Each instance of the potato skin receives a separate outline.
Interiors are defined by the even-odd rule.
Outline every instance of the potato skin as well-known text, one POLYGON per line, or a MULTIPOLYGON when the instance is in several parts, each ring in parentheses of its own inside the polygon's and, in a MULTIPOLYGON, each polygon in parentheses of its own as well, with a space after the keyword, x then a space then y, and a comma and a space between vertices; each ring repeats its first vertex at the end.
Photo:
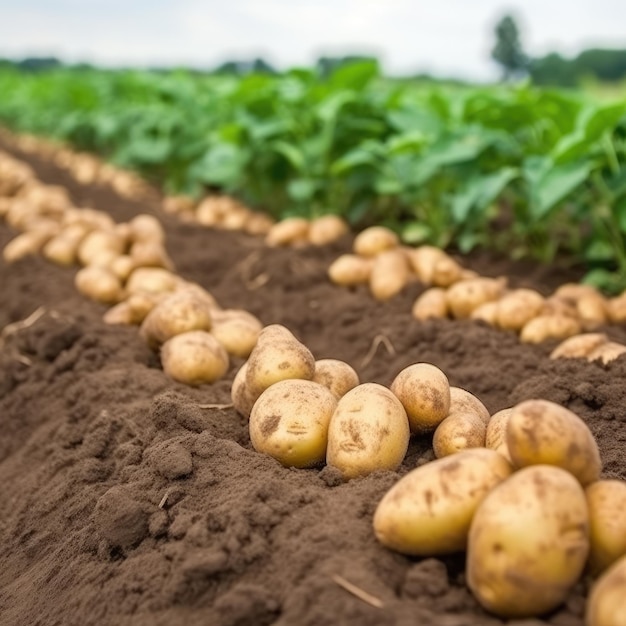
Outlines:
POLYGON ((626 622, 626 605, 624 601, 626 585, 626 556, 620 559, 607 571, 601 576, 591 589, 586 608, 585 622, 586 626, 624 626, 626 622))
POLYGON ((373 522, 376 537, 385 546, 405 554, 425 556, 454 553, 465 549, 471 521, 479 504, 492 489, 512 473, 511 465, 500 455, 493 451, 478 448, 464 451, 416 468, 399 480, 385 495, 377 507, 373 522))
POLYGON ((589 527, 587 506, 583 489, 579 483, 570 473, 557 467, 545 465, 539 465, 521 469, 490 492, 478 508, 472 521, 469 535, 466 573, 468 586, 483 607, 499 616, 508 618, 537 616, 554 609, 561 604, 582 573, 589 549, 589 527))
POLYGON ((451 455, 466 449, 485 447, 486 427, 485 423, 476 413, 461 413, 457 412, 446 417, 437 427, 433 436, 433 447, 436 458, 440 458, 451 455))
POLYGON ((487 302, 496 300, 501 294, 504 287, 504 283, 501 279, 483 278, 485 277, 466 280, 462 280, 452 285, 447 292, 447 299, 449 308, 453 316, 458 319, 469 318, 474 310, 487 302))
POLYGON ((338 399, 361 383, 355 370, 347 363, 343 361, 335 359, 322 359, 315 362, 315 372, 312 380, 326 386, 338 399))
POLYGON ((438 287, 433 287, 424 291, 415 301, 412 308, 412 316, 416 319, 420 320, 446 318, 448 314, 448 308, 445 289, 438 287))
POLYGON ((348 224, 339 216, 332 214, 319 217, 311 222, 308 233, 308 237, 311 244, 319 246, 329 244, 339 239, 349 231, 348 224))
POLYGON ((356 235, 353 245, 353 250, 355 254, 367 257, 373 257, 387 250, 395 248, 399 245, 399 239, 396 233, 383 226, 372 226, 365 229, 356 235))
POLYGON ((480 417, 485 424, 489 423, 490 417, 490 413, 483 403, 474 395, 470 392, 462 388, 450 386, 450 402, 449 415, 457 413, 472 413, 480 417))
POLYGON ((526 323, 522 329, 520 335, 520 340, 525 343, 540 343, 549 339, 565 339, 581 332, 581 326, 579 321, 574 318, 563 315, 539 315, 526 323))
POLYGON ((235 410, 248 419, 255 401, 255 399, 249 391, 246 385, 246 379, 248 362, 245 362, 238 371, 233 381, 231 389, 231 397, 235 410))
POLYGON ((324 461, 326 454, 329 421, 337 405, 337 399, 326 387, 313 381, 292 379, 278 382, 264 391, 254 404, 251 412, 249 425, 251 442, 255 450, 268 454, 287 467, 310 467, 324 461))
POLYGON ((626 482, 619 480, 601 480, 588 485, 585 491, 590 517, 590 546, 589 563, 592 573, 599 573, 611 566, 617 560, 626 555, 626 482))
POLYGON ((343 254, 332 263, 328 270, 328 275, 331 281, 336 284, 342 286, 353 286, 366 283, 369 281, 372 269, 372 260, 364 258, 351 254, 343 254))
POLYGON ((606 334, 602 333, 583 333, 585 334, 576 335, 566 339, 555 348, 550 355, 550 359, 563 358, 585 358, 598 347, 608 342, 608 338, 606 334))
POLYGON ((395 378, 390 386, 391 390, 401 402, 408 416, 412 432, 426 432, 434 429, 448 416, 450 408, 450 386, 446 375, 436 366, 426 363, 418 363, 409 366, 401 371, 395 378))
POLYGON ((229 309, 222 311, 211 311, 212 323, 211 332, 225 348, 229 354, 243 358, 248 358, 256 343, 263 327, 261 323, 256 317, 244 310, 229 309))
POLYGON ((506 439, 508 448, 514 467, 520 468, 532 465, 544 464, 557 466, 568 471, 578 479, 583 486, 598 480, 602 466, 597 443, 585 423, 575 414, 562 406, 546 400, 528 400, 513 407, 507 426, 506 439))
POLYGON ((386 301, 393 297, 402 291, 406 285, 409 279, 409 269, 407 259, 405 253, 401 250, 395 249, 383 251, 374 259, 370 276, 369 284, 372 295, 379 301, 386 301))
POLYGON ((540 313, 544 304, 544 300, 543 296, 534 290, 528 289, 517 289, 507 294, 506 294, 499 300, 497 310, 497 325, 501 328, 507 330, 519 331, 532 319, 540 313))
POLYGON ((507 431, 508 421, 512 412, 512 408, 506 408, 495 413, 490 419, 487 425, 485 445, 488 449, 492 449, 501 454, 511 463, 511 458, 507 443, 506 435, 507 431))
POLYGON ((410 435, 408 419, 400 401, 384 386, 374 383, 364 383, 351 390, 340 399, 330 421, 328 437, 327 463, 339 469, 344 477, 348 479, 369 474, 378 469, 396 470, 402 462, 407 451, 410 435))

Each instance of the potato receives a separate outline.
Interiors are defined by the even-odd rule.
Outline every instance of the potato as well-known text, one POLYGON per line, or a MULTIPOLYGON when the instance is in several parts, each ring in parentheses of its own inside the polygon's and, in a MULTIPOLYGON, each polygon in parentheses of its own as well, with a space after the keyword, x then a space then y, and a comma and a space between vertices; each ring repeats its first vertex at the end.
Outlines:
POLYGON ((124 295, 123 287, 119 278, 106 268, 93 266, 80 269, 75 276, 75 285, 78 291, 83 295, 93 300, 107 304, 113 304, 118 302, 123 299, 124 295))
POLYGON ((114 258, 109 265, 109 269, 123 282, 127 281, 130 275, 135 268, 134 260, 128 255, 121 255, 114 258))
POLYGON ((574 303, 568 300, 554 296, 551 296, 545 299, 541 315, 553 315, 570 317, 574 318, 578 318, 578 312, 574 303))
POLYGON ((282 380, 291 379, 299 379, 310 380, 314 377, 315 365, 315 360, 308 348, 298 341, 290 331, 283 326, 276 324, 265 327, 260 333, 256 345, 249 356, 246 378, 246 386, 254 399, 258 398, 265 389, 282 380))
POLYGON ((81 241, 75 239, 62 232, 49 240, 44 246, 42 251, 45 258, 58 265, 65 266, 69 266, 74 265, 77 261, 77 251, 81 241))
POLYGON ((355 236, 353 246, 353 250, 356 255, 367 257, 372 257, 376 256, 382 252, 393 249, 399 246, 399 239, 396 233, 389 229, 383 226, 372 226, 365 229, 355 236))
POLYGON ((504 287, 504 281, 499 279, 485 278, 475 278, 477 279, 464 280, 457 282, 448 289, 447 294, 448 305, 453 316, 458 319, 469 318, 472 312, 484 303, 495 300, 500 296, 504 287))
POLYGON ((278 222, 272 226, 266 236, 265 241, 268 246, 273 247, 292 245, 298 242, 302 242, 307 241, 310 223, 307 219, 298 217, 291 217, 278 222))
POLYGON ((252 212, 246 223, 244 228, 245 232, 251 235, 267 235, 274 223, 271 217, 268 216, 261 213, 252 212))
POLYGON ((484 322, 489 325, 495 327, 498 325, 497 319, 498 315, 498 310, 499 300, 493 300, 485 303, 479 306, 471 312, 470 319, 484 322))
POLYGON ((464 389, 457 387, 450 387, 450 402, 449 415, 460 413, 471 413, 477 415, 486 425, 490 419, 490 415, 488 410, 485 406, 475 395, 464 389))
POLYGON ((349 232, 348 224, 343 219, 336 215, 325 215, 315 219, 310 223, 310 227, 308 233, 309 242, 314 245, 325 245, 336 241, 349 232))
POLYGON ((175 292, 179 292, 183 291, 192 293, 199 299, 203 301, 208 308, 212 310, 213 314, 221 310, 221 309, 215 297, 208 291, 200 285, 196 283, 186 281, 178 278, 175 289, 175 292))
POLYGON ((218 227, 225 230, 236 231, 243 230, 249 218, 249 212, 247 208, 236 203, 231 206, 229 211, 225 214, 222 220, 218 225, 218 227))
POLYGON ((626 554, 626 482, 619 480, 600 480, 589 485, 585 490, 590 518, 590 543, 589 564, 593 573, 600 573, 626 554))
POLYGON ((341 397, 361 383, 355 370, 347 363, 343 361, 335 359, 322 359, 315 361, 315 369, 313 381, 326 386, 337 398, 341 397))
POLYGON ((582 573, 589 549, 587 505, 582 487, 571 474, 557 467, 538 465, 520 470, 492 490, 485 498, 476 511, 469 532, 466 576, 468 585, 479 602, 486 610, 506 618, 537 616, 554 609, 562 603, 582 573))
POLYGON ((520 333, 520 341, 527 343, 540 343, 549 339, 565 339, 578 334, 581 330, 581 326, 578 320, 568 316, 562 315, 539 315, 525 324, 520 333))
POLYGON ((420 433, 435 429, 449 414, 451 398, 449 381, 446 376, 440 369, 433 365, 425 363, 418 363, 409 366, 401 371, 392 382, 390 389, 401 402, 408 416, 411 431, 420 433))
POLYGON ((134 323, 131 309, 127 301, 122 301, 107 310, 103 316, 103 320, 106 324, 113 325, 133 325, 134 323))
POLYGON ((424 291, 415 301, 412 308, 412 316, 421 321, 429 319, 446 318, 448 314, 448 308, 446 295, 446 291, 442 288, 437 287, 433 287, 424 291))
POLYGON ((408 448, 410 433, 407 415, 399 400, 384 386, 374 383, 364 383, 347 392, 339 401, 330 421, 328 436, 327 463, 335 467, 348 479, 366 475, 377 470, 396 470, 402 462, 408 448))
POLYGON ((375 535, 380 542, 387 547, 405 554, 420 556, 448 554, 465 550, 471 522, 478 507, 489 492, 512 473, 512 468, 504 458, 493 451, 478 448, 461 452, 418 467, 403 477, 387 492, 378 505, 373 520, 375 535))
POLYGON ((616 324, 620 324, 626 322, 626 291, 619 296, 610 299, 607 303, 607 312, 610 322, 616 324))
POLYGON ((544 464, 557 466, 568 471, 578 479, 584 486, 598 479, 602 466, 597 443, 584 421, 571 411, 555 403, 544 400, 527 400, 513 407, 507 424, 506 437, 507 444, 514 467, 520 468, 532 465, 544 464))
POLYGON ((197 385, 215 382, 225 375, 229 366, 228 354, 218 341, 208 332, 198 330, 182 333, 174 336, 163 344, 161 348, 161 360, 164 372, 171 378, 179 382, 190 385, 197 385))
POLYGON ((19 234, 8 243, 3 250, 3 257, 6 263, 13 263, 27 256, 38 254, 53 234, 39 231, 31 231, 19 234))
POLYGON ((246 361, 236 374, 231 387, 231 397, 235 410, 248 419, 251 413, 252 408, 256 400, 252 395, 246 385, 246 380, 248 364, 246 361))
POLYGON ((211 332, 225 348, 229 354, 243 358, 248 358, 256 343, 263 326, 261 322, 253 315, 243 310, 230 309, 221 311, 214 310, 211 312, 212 322, 211 332))
POLYGON ((309 467, 323 462, 326 455, 329 423, 337 405, 337 399, 326 387, 313 381, 292 379, 280 381, 264 391, 254 404, 251 412, 249 425, 251 442, 256 451, 270 455, 284 465, 302 468, 309 467))
POLYGON ((140 327, 139 334, 151 347, 155 348, 174 336, 191 331, 210 331, 212 324, 212 316, 211 311, 202 300, 196 297, 193 293, 186 291, 181 291, 166 296, 148 313, 140 327))
POLYGON ((608 301, 599 293, 581 296, 577 301, 576 306, 578 316, 586 330, 591 330, 606 323, 609 320, 608 301))
POLYGON ((597 348, 601 345, 608 342, 608 338, 606 334, 602 333, 586 333, 570 337, 566 339, 555 348, 550 355, 550 359, 563 358, 582 358, 586 357, 597 348))
POLYGON ((196 210, 195 215, 198 223, 204 226, 215 226, 221 222, 225 213, 225 206, 218 197, 210 196, 201 201, 196 210))
POLYGON ((626 591, 626 557, 622 557, 607 571, 603 574, 593 586, 590 592, 586 608, 585 621, 586 626, 624 626, 626 622, 626 603, 624 599, 626 591))
POLYGON ((453 258, 446 255, 436 261, 433 267, 432 276, 432 284, 438 287, 448 287, 462 279, 462 275, 463 269, 453 258))
POLYGON ((482 418, 474 413, 467 413, 457 412, 445 418, 437 427, 433 436, 433 449, 436 457, 440 458, 451 455, 466 449, 485 447, 486 425, 482 418))
POLYGON ((192 197, 181 195, 176 196, 166 196, 163 200, 162 206, 164 211, 171 214, 176 214, 193 211, 195 208, 195 202, 192 197))
POLYGON ((485 447, 493 450, 499 453, 510 462, 511 458, 507 442, 507 431, 508 421, 512 412, 512 408, 507 408, 499 411, 492 415, 487 425, 485 443, 485 447))
POLYGON ((449 256, 442 250, 432 246, 424 245, 417 248, 406 250, 410 265, 420 281, 425 285, 429 285, 433 284, 434 269, 437 262, 449 256))
POLYGON ((78 258, 80 263, 85 266, 92 264, 99 254, 104 252, 112 254, 115 257, 122 255, 125 251, 126 243, 120 235, 113 230, 95 230, 88 233, 82 240, 78 249, 78 258))
POLYGON ((539 315, 544 305, 544 297, 535 290, 527 289, 517 289, 504 295, 498 302, 497 315, 497 325, 501 328, 507 330, 519 331, 532 319, 539 315))
POLYGON ((132 244, 129 254, 133 262, 134 267, 161 267, 169 270, 173 270, 174 265, 165 248, 161 242, 146 240, 141 240, 132 244))
POLYGON ((600 360, 604 365, 616 359, 626 352, 626 346, 623 345, 616 342, 609 341, 599 346, 593 350, 586 356, 589 361, 600 360))
POLYGON ((372 261, 352 254, 344 254, 339 257, 333 262, 329 268, 328 273, 330 280, 334 283, 343 286, 352 286, 366 283, 369 281, 372 270, 372 261))
POLYGON ((181 286, 182 282, 174 273, 162 268, 137 268, 129 275, 126 285, 126 290, 130 293, 159 293, 172 292, 181 286))
POLYGON ((570 302, 575 303, 581 298, 589 295, 593 296, 600 295, 600 293, 594 286, 576 283, 566 283, 557 288, 553 295, 556 297, 570 302))
POLYGON ((124 300, 107 311, 104 316, 104 322, 111 324, 117 324, 138 325, 142 323, 148 314, 165 296, 159 294, 137 293, 129 296, 124 300))
POLYGON ((409 270, 407 260, 403 251, 399 250, 390 250, 382 252, 374 259, 369 281, 370 290, 375 298, 380 301, 385 301, 397 295, 406 285, 409 279, 409 270))

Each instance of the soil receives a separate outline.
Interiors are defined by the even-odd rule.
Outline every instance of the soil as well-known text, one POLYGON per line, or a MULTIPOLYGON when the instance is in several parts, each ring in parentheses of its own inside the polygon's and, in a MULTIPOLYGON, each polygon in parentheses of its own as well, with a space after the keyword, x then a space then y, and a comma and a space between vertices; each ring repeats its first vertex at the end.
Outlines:
MULTIPOLYGON (((105 308, 79 296, 72 285, 74 270, 56 267, 39 258, 28 258, 9 267, 0 261, 0 328, 39 312, 32 322, 8 335, 0 353, 0 564, 0 626, 170 626, 181 625, 242 626, 411 625, 466 626, 504 623, 483 611, 465 586, 463 555, 422 559, 394 554, 377 543, 371 529, 372 514, 382 495, 404 472, 433 458, 428 437, 414 438, 400 472, 381 472, 345 483, 331 467, 308 470, 287 469, 251 449, 245 421, 230 408, 200 407, 230 403, 230 385, 241 361, 233 362, 225 380, 193 389, 169 380, 134 328, 105 326, 101 318, 105 308), (337 575, 378 598, 383 606, 375 608, 338 584, 337 575)), ((405 365, 422 360, 445 370, 452 384, 472 391, 494 412, 528 398, 545 398, 571 408, 585 420, 600 444, 606 477, 626 478, 626 357, 605 365, 578 360, 549 361, 551 345, 521 345, 515 335, 472 322, 417 322, 410 317, 411 303, 422 288, 416 282, 390 303, 376 304, 364 289, 346 290, 329 284, 325 272, 332 259, 350 247, 350 238, 323 249, 281 250, 265 248, 258 239, 235 233, 218 232, 181 223, 159 211, 157 196, 140 203, 122 199, 108 188, 78 185, 63 171, 35 157, 10 150, 32 164, 42 181, 67 186, 76 205, 105 209, 121 222, 142 211, 157 214, 166 226, 168 248, 180 274, 207 287, 224 307, 246 308, 266 323, 284 323, 319 357, 346 359, 364 380, 388 384, 405 365)), ((485 255, 464 258, 464 264, 487 274, 508 273, 516 284, 531 285, 546 292, 577 275, 571 270, 510 263, 485 255)), ((556 613, 516 624, 581 626, 589 579, 584 577, 556 613)), ((607 328, 610 337, 626 342, 626 328, 607 328)), ((16 234, 0 223, 0 247, 16 234)))

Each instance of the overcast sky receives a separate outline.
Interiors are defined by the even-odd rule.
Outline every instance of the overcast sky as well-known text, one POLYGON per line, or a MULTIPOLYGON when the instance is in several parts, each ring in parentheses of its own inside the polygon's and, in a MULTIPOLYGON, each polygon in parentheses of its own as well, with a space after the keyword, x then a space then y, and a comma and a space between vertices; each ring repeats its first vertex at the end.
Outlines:
POLYGON ((428 0, 219 0, 0 0, 0 56, 55 55, 69 61, 86 61, 112 65, 186 64, 208 68, 226 59, 248 59, 259 56, 280 67, 312 63, 320 54, 377 53, 387 71, 396 74, 429 71, 443 75, 480 79, 494 78, 498 70, 489 58, 495 22, 508 11, 518 18, 525 51, 536 56, 553 49, 569 55, 589 46, 626 47, 626 0, 428 0))

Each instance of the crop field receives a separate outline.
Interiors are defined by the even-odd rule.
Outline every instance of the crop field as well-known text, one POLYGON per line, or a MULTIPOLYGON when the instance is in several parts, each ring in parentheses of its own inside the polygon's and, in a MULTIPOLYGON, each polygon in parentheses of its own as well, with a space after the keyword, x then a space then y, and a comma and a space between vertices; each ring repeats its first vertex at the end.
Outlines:
POLYGON ((372 63, 359 63, 322 78, 302 69, 280 76, 235 77, 64 70, 26 76, 0 69, 0 221, 0 425, 0 482, 0 626, 65 625, 339 626, 622 625, 626 574, 626 118, 625 103, 527 87, 445 87, 383 80, 372 63))

